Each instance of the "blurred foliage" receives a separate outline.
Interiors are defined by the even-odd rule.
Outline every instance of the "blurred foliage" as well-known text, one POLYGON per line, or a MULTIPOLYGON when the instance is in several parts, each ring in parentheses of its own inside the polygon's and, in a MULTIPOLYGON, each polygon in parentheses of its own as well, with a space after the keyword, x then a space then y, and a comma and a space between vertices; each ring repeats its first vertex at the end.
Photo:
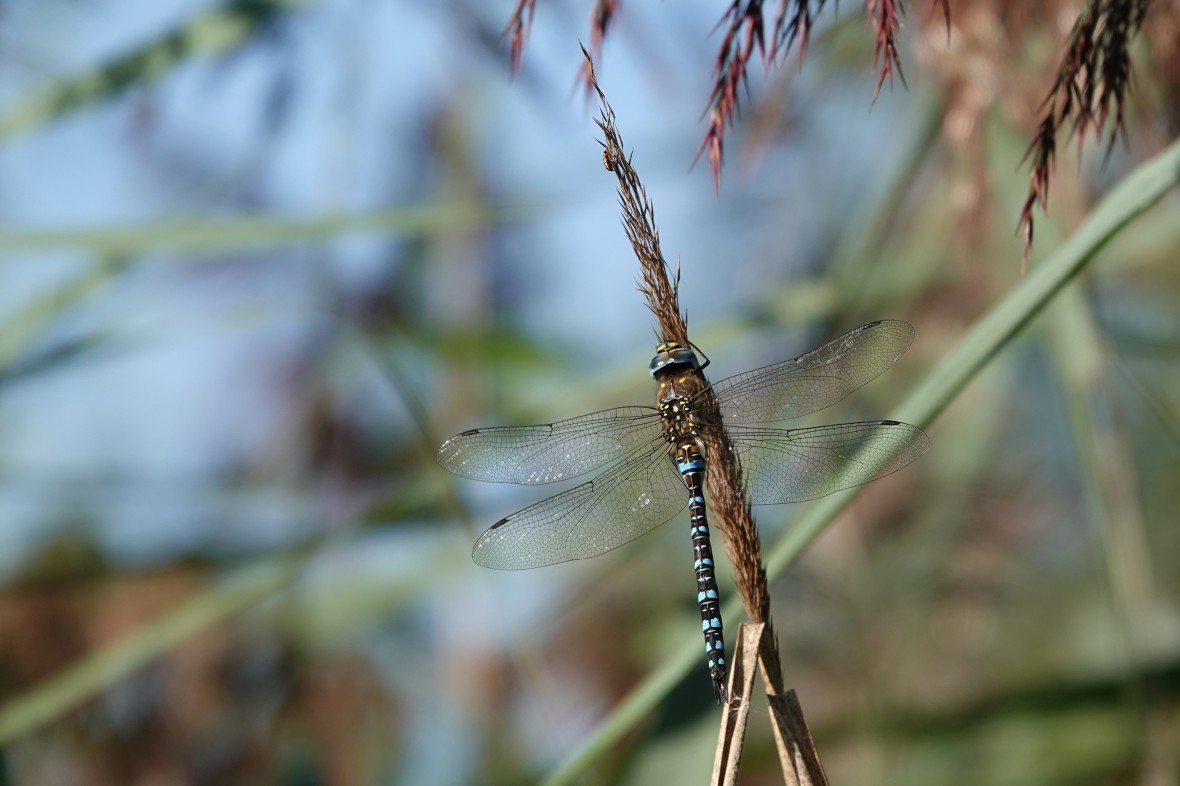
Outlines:
MULTIPOLYGON (((624 354, 608 335, 641 307, 629 274, 599 291, 617 227, 587 119, 561 153, 595 175, 559 181, 555 162, 537 162, 542 138, 564 142, 580 20, 538 21, 520 80, 507 84, 505 53, 492 43, 509 7, 325 1, 181 5, 146 29, 132 4, 10 2, 0 59, 0 210, 0 520, 6 584, 0 594, 3 777, 13 783, 516 783, 540 780, 613 723, 616 736, 586 759, 588 783, 705 782, 717 727, 696 639, 687 543, 676 522, 606 558, 518 576, 488 574, 468 562, 470 543, 490 520, 541 497, 454 482, 432 461, 444 436, 473 425, 541 421, 644 400, 649 332, 632 334, 624 354), (256 119, 249 143, 221 131, 219 112, 256 119), (295 121, 300 107, 342 123, 313 133, 295 121), (344 89, 314 104, 335 66, 344 89), (324 163, 310 175, 278 176, 310 160, 324 163), (43 179, 50 200, 14 190, 43 179), (266 100, 230 103, 247 84, 266 100), (364 37, 406 26, 406 39, 364 37), (571 212, 597 223, 578 235, 571 212)), ((600 74, 626 132, 656 118, 655 134, 628 133, 671 251, 680 254, 693 334, 721 370, 761 345, 780 359, 871 318, 907 318, 919 337, 899 366, 824 420, 886 415, 927 420, 934 447, 919 464, 845 498, 757 510, 776 569, 793 562, 772 588, 787 680, 797 689, 833 783, 1157 784, 1180 783, 1180 281, 1180 200, 1174 195, 1093 237, 1099 198, 1143 184, 1141 165, 1175 139, 1176 42, 1155 31, 1180 13, 1164 3, 1139 52, 1124 149, 1064 157, 1026 278, 1015 228, 1028 180, 1016 169, 1051 78, 1062 4, 954 2, 949 44, 939 15, 913 19, 900 44, 912 92, 884 93, 870 115, 872 33, 846 16, 814 31, 806 66, 769 74, 730 143, 737 165, 718 201, 707 176, 683 175, 702 128, 672 113, 668 74, 701 60, 693 88, 708 84, 709 40, 630 4, 617 16, 600 74), (1077 278, 1052 266, 1081 246, 1100 249, 1077 278)), ((754 718, 743 770, 750 783, 777 782, 771 729, 754 718)))

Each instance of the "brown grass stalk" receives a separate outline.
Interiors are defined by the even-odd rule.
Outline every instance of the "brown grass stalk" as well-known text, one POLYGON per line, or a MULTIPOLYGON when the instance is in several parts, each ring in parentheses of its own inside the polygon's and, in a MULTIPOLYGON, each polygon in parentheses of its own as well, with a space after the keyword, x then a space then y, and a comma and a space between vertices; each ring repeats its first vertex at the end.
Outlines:
MULTIPOLYGON (((783 682, 775 635, 770 618, 770 597, 760 541, 745 489, 744 475, 735 452, 721 428, 719 437, 709 440, 705 487, 734 573, 735 584, 750 622, 761 626, 761 643, 757 648, 758 661, 769 695, 782 694, 783 682)), ((679 266, 674 277, 662 253, 653 206, 624 148, 613 111, 596 79, 590 54, 584 49, 590 84, 599 97, 600 111, 596 122, 603 134, 603 160, 605 168, 616 176, 618 197, 625 230, 639 262, 642 275, 638 287, 657 322, 660 341, 690 346, 686 319, 678 304, 679 266)), ((720 424, 722 414, 709 388, 700 413, 702 418, 720 424)), ((719 745, 719 749, 740 750, 740 741, 730 737, 729 744, 719 745)), ((744 735, 744 724, 726 724, 731 734, 744 735)), ((743 701, 731 704, 731 713, 748 704, 749 693, 744 691, 743 701)), ((806 744, 810 745, 810 734, 803 734, 806 744)), ((730 673, 732 687, 735 672, 730 673)))

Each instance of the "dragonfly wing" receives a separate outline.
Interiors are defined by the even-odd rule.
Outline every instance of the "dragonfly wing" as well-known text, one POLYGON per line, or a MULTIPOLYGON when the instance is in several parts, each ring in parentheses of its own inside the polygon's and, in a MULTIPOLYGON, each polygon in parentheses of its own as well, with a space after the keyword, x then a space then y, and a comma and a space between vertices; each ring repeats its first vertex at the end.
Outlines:
POLYGON ((750 499, 756 504, 777 504, 814 499, 882 477, 898 470, 919 458, 929 448, 929 437, 918 427, 895 421, 872 421, 787 430, 732 427, 727 430, 745 471, 750 499))
POLYGON ((839 401, 889 368, 912 342, 916 331, 903 321, 887 320, 865 324, 797 358, 736 375, 717 382, 712 387, 726 423, 767 423, 798 417, 822 409, 839 401))
POLYGON ((476 480, 534 485, 554 482, 578 476, 624 455, 641 444, 661 438, 659 415, 649 407, 626 407, 602 411, 545 425, 485 428, 466 431, 444 442, 437 454, 437 459, 443 467, 460 476, 476 480))
POLYGON ((687 488, 668 459, 664 444, 637 451, 595 479, 535 504, 497 522, 477 540, 473 550, 473 561, 486 567, 509 570, 532 568, 596 556, 639 537, 676 515, 688 502, 687 488))

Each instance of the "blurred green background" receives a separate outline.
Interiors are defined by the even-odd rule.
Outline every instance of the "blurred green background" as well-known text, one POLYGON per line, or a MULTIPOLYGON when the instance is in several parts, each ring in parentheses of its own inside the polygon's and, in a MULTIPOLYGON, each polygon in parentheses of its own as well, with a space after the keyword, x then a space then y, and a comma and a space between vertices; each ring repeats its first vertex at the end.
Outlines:
MULTIPOLYGON (((471 563, 470 544, 491 522, 552 492, 455 480, 432 459, 441 440, 468 427, 550 421, 653 397, 645 369, 655 343, 578 73, 592 3, 540 3, 520 76, 510 80, 502 31, 513 2, 6 0, 0 4, 0 444, 0 782, 26 784, 511 784, 537 781, 571 756, 639 683, 687 646, 699 650, 689 543, 680 519, 599 559, 520 573, 490 572, 471 563)), ((919 463, 866 487, 771 589, 787 683, 796 688, 833 784, 1178 784, 1180 773, 1180 202, 1174 192, 1125 227, 927 427, 934 446, 919 463)), ((753 75, 717 195, 706 163, 694 167, 723 3, 625 4, 602 52, 598 73, 654 205, 665 253, 682 267, 681 301, 714 379, 798 354, 872 318, 904 318, 918 329, 914 346, 890 372, 810 423, 885 417, 936 374, 989 310, 1027 283, 1015 229, 1029 176, 1019 168, 1072 18, 1072 3, 953 2, 950 40, 940 15, 915 2, 900 47, 910 88, 884 92, 870 112, 873 38, 858 7, 826 10, 804 62, 753 75)), ((1029 265, 1034 274, 1085 222, 1094 203, 1178 135, 1180 8, 1160 2, 1137 44, 1126 144, 1064 145, 1029 265)), ((702 660, 617 743, 591 760, 587 783, 706 782, 719 720, 702 660)), ((765 703, 754 704, 742 782, 781 783, 765 703)), ((809 511, 810 504, 755 508, 764 539, 773 543, 809 511)))

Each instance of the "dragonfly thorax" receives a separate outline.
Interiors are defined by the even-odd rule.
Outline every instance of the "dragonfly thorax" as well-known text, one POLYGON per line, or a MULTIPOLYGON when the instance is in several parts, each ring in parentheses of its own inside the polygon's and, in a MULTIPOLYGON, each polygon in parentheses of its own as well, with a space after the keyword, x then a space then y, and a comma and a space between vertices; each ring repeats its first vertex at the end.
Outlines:
POLYGON ((658 410, 668 439, 674 443, 683 443, 685 439, 694 441, 699 437, 700 413, 696 409, 699 396, 707 384, 704 378, 695 352, 674 342, 659 345, 649 368, 657 383, 657 400, 658 410))
POLYGON ((694 410, 692 398, 679 395, 673 395, 659 402, 659 413, 670 441, 674 444, 682 444, 685 439, 695 441, 700 434, 698 415, 694 410))

